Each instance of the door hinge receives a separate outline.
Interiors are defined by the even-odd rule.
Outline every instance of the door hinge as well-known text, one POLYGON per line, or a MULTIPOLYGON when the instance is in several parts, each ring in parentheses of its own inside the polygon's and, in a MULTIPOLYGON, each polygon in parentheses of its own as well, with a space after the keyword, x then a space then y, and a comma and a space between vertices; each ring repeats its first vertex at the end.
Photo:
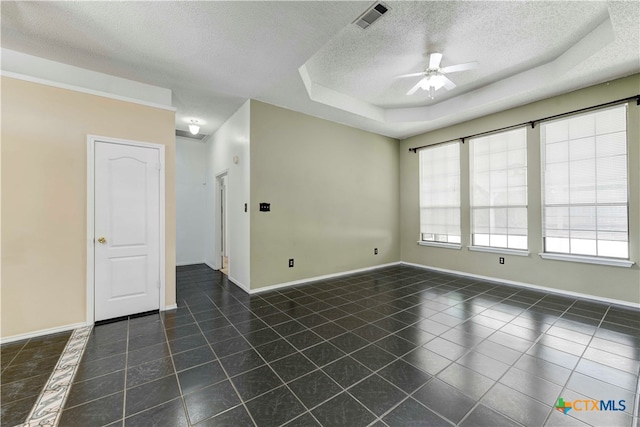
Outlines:
POLYGON ((161 171, 161 166, 162 166, 160 162, 158 162, 157 166, 157 170, 160 171, 161 171))
POLYGON ((160 289, 161 288, 161 284, 159 280, 157 282, 157 288, 160 289))

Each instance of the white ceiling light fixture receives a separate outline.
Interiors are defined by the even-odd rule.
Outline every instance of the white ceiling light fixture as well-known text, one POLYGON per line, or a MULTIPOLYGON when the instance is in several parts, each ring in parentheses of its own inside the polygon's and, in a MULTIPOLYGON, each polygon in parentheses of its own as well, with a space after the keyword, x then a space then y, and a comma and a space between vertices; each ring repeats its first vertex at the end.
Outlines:
POLYGON ((190 133, 194 135, 198 134, 200 127, 197 120, 191 120, 191 124, 188 126, 190 133))
POLYGON ((439 53, 431 53, 429 60, 429 66, 422 72, 414 73, 397 76, 398 78, 402 78, 420 76, 424 76, 421 80, 407 92, 407 95, 413 95, 419 89, 427 90, 430 99, 434 99, 436 91, 443 87, 450 91, 457 85, 444 75, 450 73, 469 70, 477 68, 478 64, 476 61, 440 68, 440 64, 442 59, 443 54, 439 53))

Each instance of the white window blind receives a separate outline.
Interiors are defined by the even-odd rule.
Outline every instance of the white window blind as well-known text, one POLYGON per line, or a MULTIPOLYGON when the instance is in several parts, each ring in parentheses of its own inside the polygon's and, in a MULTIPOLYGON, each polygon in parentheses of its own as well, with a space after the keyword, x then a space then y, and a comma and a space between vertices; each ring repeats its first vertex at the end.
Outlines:
POLYGON ((420 232, 422 241, 449 243, 461 243, 460 220, 460 149, 458 141, 423 149, 419 152, 420 172, 420 232))
POLYGON ((527 152, 526 129, 522 128, 476 138, 470 139, 471 221, 472 245, 481 246, 526 250, 528 246, 527 241, 527 152))
POLYGON ((542 124, 543 202, 543 228, 545 252, 620 258, 627 259, 629 255, 628 240, 628 185, 627 160, 626 105, 623 105, 542 124))

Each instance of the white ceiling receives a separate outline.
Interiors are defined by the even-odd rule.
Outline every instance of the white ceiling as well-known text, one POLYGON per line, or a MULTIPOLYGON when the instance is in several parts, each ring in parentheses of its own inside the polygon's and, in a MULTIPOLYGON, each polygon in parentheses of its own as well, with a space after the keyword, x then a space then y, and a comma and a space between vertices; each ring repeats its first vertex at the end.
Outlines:
POLYGON ((419 1, 386 1, 389 11, 365 31, 351 23, 373 3, 340 1, 90 2, 1 2, 2 47, 104 73, 171 89, 177 110, 176 127, 186 131, 188 118, 196 118, 205 123, 201 132, 212 133, 244 102, 251 98, 389 136, 403 138, 526 103, 640 72, 640 3, 600 1, 507 1, 503 2, 419 1), (453 91, 439 90, 431 101, 422 90, 411 96, 404 95, 420 78, 396 79, 396 75, 422 71, 428 63, 428 52, 443 52, 442 66, 477 60, 478 69, 448 75, 458 85, 453 91))

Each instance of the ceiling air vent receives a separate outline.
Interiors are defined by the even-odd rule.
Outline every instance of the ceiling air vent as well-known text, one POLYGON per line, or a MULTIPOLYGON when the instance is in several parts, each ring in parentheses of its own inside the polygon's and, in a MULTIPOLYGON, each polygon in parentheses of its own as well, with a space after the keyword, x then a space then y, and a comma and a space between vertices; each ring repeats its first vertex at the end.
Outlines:
POLYGON ((388 11, 388 7, 382 3, 377 2, 370 8, 361 15, 354 23, 363 29, 365 29, 372 24, 388 11))
POLYGON ((204 134, 201 134, 201 133, 194 135, 189 132, 190 131, 185 131, 176 129, 175 131, 175 135, 179 137, 188 138, 198 140, 202 140, 208 135, 204 134))

